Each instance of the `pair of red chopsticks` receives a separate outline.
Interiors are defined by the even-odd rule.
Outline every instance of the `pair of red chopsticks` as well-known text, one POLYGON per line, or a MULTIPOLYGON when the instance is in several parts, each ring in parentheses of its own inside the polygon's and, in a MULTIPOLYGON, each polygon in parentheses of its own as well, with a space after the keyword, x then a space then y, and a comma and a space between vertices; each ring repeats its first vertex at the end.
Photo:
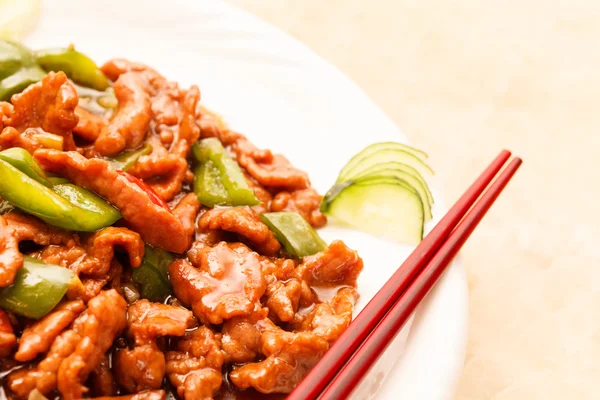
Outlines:
POLYGON ((344 333, 292 393, 288 396, 286 400, 339 400, 348 398, 381 355, 399 332, 417 306, 433 286, 518 169, 522 162, 521 158, 514 158, 479 200, 475 203, 512 154, 506 150, 501 152, 412 253, 361 312, 344 333))

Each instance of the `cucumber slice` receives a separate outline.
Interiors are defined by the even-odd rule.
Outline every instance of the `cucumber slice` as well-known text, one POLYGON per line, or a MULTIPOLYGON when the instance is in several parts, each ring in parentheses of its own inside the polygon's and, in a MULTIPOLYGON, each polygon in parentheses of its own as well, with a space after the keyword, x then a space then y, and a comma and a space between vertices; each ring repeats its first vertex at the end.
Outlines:
POLYGON ((371 184, 383 182, 390 183, 395 183, 395 181, 399 181, 405 183, 417 192, 423 204, 425 222, 429 221, 432 217, 431 208, 431 204, 427 196, 427 191, 420 182, 420 181, 413 176, 401 170, 382 170, 372 175, 368 175, 354 180, 355 183, 366 184, 371 184))
POLYGON ((338 220, 368 233, 409 244, 417 244, 423 239, 424 209, 419 193, 406 183, 397 179, 384 178, 367 181, 352 184, 340 190, 336 194, 326 195, 323 200, 322 208, 324 212, 338 220))
POLYGON ((434 205, 434 200, 426 181, 418 171, 408 165, 397 162, 388 162, 380 164, 374 165, 356 175, 352 179, 354 182, 372 176, 390 176, 392 175, 390 171, 400 170, 414 177, 425 190, 427 201, 430 205, 434 205))
POLYGON ((360 173, 375 165, 390 162, 397 162, 405 164, 413 168, 421 175, 432 175, 433 171, 423 160, 410 152, 394 148, 382 149, 376 152, 361 156, 361 153, 351 160, 341 171, 336 182, 341 182, 349 180, 360 173))

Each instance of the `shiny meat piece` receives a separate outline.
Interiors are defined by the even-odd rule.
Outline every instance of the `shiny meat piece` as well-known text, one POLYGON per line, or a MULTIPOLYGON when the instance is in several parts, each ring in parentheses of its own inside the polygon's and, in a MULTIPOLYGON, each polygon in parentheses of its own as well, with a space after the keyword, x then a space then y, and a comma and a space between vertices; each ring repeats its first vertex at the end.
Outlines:
POLYGON ((290 191, 304 189, 310 187, 310 182, 306 173, 295 168, 291 164, 284 156, 277 154, 273 154, 267 150, 258 150, 246 138, 240 138, 232 147, 238 162, 257 182, 266 187, 285 189, 290 191))
POLYGON ((340 286, 344 285, 354 287, 356 287, 356 281, 363 268, 363 262, 356 252, 347 247, 342 241, 336 240, 331 243, 324 251, 303 258, 302 263, 296 270, 297 275, 303 280, 307 281, 312 286, 330 286, 335 285, 340 286))
POLYGON ((222 331, 221 346, 225 356, 225 361, 229 363, 243 363, 255 361, 259 353, 261 332, 268 327, 273 327, 273 324, 267 318, 268 310, 264 308, 248 317, 230 319, 223 324, 222 331))
POLYGON ((329 348, 327 341, 309 332, 290 332, 284 331, 280 328, 276 327, 265 331, 261 334, 260 343, 260 351, 267 357, 263 361, 246 364, 233 370, 229 376, 234 385, 242 389, 253 388, 262 393, 289 393, 318 361, 329 348))
POLYGON ((99 364, 92 372, 90 375, 91 386, 89 390, 97 396, 115 396, 118 392, 118 387, 114 378, 113 373, 110 367, 110 359, 106 354, 99 364))
POLYGON ((62 246, 49 246, 42 250, 35 256, 43 260, 44 262, 63 266, 68 268, 79 275, 83 274, 90 277, 99 278, 104 278, 110 270, 114 256, 115 247, 120 247, 126 250, 128 254, 130 265, 135 268, 141 264, 144 253, 144 244, 140 237, 137 233, 126 228, 108 227, 92 234, 84 240, 84 245, 72 243, 62 246))
POLYGON ((308 188, 289 192, 283 191, 276 194, 272 201, 270 208, 270 211, 275 212, 285 211, 292 212, 296 212, 303 216, 313 227, 318 228, 324 226, 327 222, 327 218, 320 210, 320 205, 322 196, 318 194, 314 188, 308 188))
POLYGON ((352 320, 353 308, 359 297, 357 291, 353 288, 342 288, 337 293, 329 302, 318 304, 306 315, 301 323, 291 327, 299 331, 309 331, 327 341, 331 344, 337 340, 350 324, 352 320))
POLYGON ((147 141, 152 147, 152 153, 141 157, 129 171, 133 175, 143 180, 154 189, 163 200, 169 201, 175 197, 181 190, 183 183, 190 174, 186 159, 190 152, 191 145, 197 141, 200 135, 200 131, 195 119, 196 108, 200 95, 199 89, 194 85, 188 90, 181 90, 176 83, 168 81, 154 70, 142 64, 132 63, 125 60, 111 60, 101 68, 111 77, 117 80, 115 85, 128 76, 135 76, 144 82, 144 89, 149 96, 152 134, 147 141))
POLYGON ((195 269, 188 261, 180 259, 175 261, 169 266, 169 270, 174 293, 183 304, 190 305, 196 316, 204 323, 221 324, 224 320, 239 316, 250 315, 260 304, 260 298, 264 294, 266 287, 264 279, 261 273, 258 255, 242 244, 231 244, 222 242, 214 247, 201 250, 199 257, 200 262, 195 269))
POLYGON ((128 335, 133 338, 135 346, 133 349, 121 349, 115 353, 114 362, 117 380, 121 386, 131 393, 143 390, 157 389, 161 387, 166 367, 164 354, 158 348, 155 342, 156 336, 183 336, 193 316, 191 312, 181 307, 155 303, 142 298, 128 307, 128 335))
POLYGON ((22 147, 30 153, 32 153, 39 148, 44 146, 36 139, 35 135, 44 131, 39 128, 28 128, 23 131, 25 132, 19 132, 15 127, 5 127, 0 133, 0 150, 2 150, 14 147, 22 147))
POLYGON ((181 222, 167 209, 155 203, 145 190, 122 175, 113 170, 106 161, 98 159, 87 159, 75 152, 64 152, 42 149, 35 153, 36 160, 48 171, 56 173, 66 177, 76 184, 96 192, 118 208, 125 220, 133 230, 139 233, 144 241, 152 245, 177 253, 183 253, 191 243, 181 222))
POLYGON ((14 230, 1 215, 0 217, 0 287, 5 287, 11 285, 13 282, 16 274, 23 264, 23 257, 18 248, 18 240, 13 235, 14 230))
POLYGON ((78 102, 78 96, 75 88, 71 85, 63 72, 49 73, 39 82, 30 86, 21 93, 13 96, 11 100, 13 109, 8 118, 4 119, 4 125, 14 127, 22 132, 27 128, 40 128, 44 131, 62 136, 64 141, 63 146, 64 150, 75 150, 76 146, 73 140, 72 131, 78 123, 78 118, 75 112, 78 102))
POLYGON ((113 87, 118 103, 118 107, 108 124, 106 124, 100 133, 94 144, 94 148, 100 155, 107 156, 114 155, 125 149, 131 149, 139 146, 148 132, 151 118, 151 110, 150 97, 146 90, 144 80, 136 74, 132 73, 127 73, 119 76, 113 87))
POLYGON ((165 357, 162 351, 160 351, 154 343, 140 346, 137 346, 132 349, 121 349, 115 352, 113 360, 117 382, 129 393, 134 393, 142 390, 159 389, 162 385, 166 369, 165 357))
POLYGON ((212 399, 214 395, 220 388, 222 381, 221 370, 223 363, 223 353, 220 348, 219 342, 211 330, 203 326, 185 336, 179 341, 176 351, 170 351, 166 353, 167 365, 167 375, 171 384, 175 387, 180 398, 184 400, 191 400, 212 399))
POLYGON ((102 131, 106 129, 107 121, 102 117, 92 113, 81 107, 76 107, 75 112, 79 119, 77 124, 73 131, 73 133, 87 141, 94 143, 102 131))
POLYGON ((153 146, 153 152, 146 156, 142 156, 134 166, 128 170, 129 173, 143 180, 165 201, 170 201, 177 194, 181 191, 188 169, 188 165, 186 159, 178 155, 168 153, 161 145, 153 146))
POLYGON ((189 193, 183 197, 173 209, 173 213, 181 222, 185 230, 186 234, 193 238, 195 230, 195 225, 196 217, 199 211, 201 205, 195 193, 189 193))
POLYGON ((72 330, 81 338, 71 354, 62 361, 58 370, 58 389, 65 400, 80 399, 87 390, 83 385, 89 375, 101 361, 105 353, 111 346, 114 339, 124 330, 126 323, 126 301, 114 290, 108 290, 101 293, 88 302, 88 310, 75 320, 72 330))
POLYGON ((302 284, 296 279, 290 279, 284 282, 278 280, 268 286, 265 295, 266 299, 267 299, 265 304, 273 315, 281 322, 289 322, 293 320, 298 309, 302 292, 302 284))
POLYGON ((58 306, 43 318, 26 327, 20 339, 18 351, 15 355, 15 359, 22 362, 30 361, 37 357, 37 355, 48 351, 58 335, 74 321, 85 308, 83 301, 79 300, 64 302, 58 306))
POLYGON ((14 392, 19 399, 26 399, 31 391, 35 389, 46 395, 56 389, 57 385, 57 373, 63 361, 71 354, 75 351, 77 345, 81 339, 80 335, 73 330, 67 330, 57 337, 45 358, 36 367, 18 370, 10 374, 7 379, 8 386, 12 392, 14 392))
POLYGON ((16 337, 14 333, 12 325, 9 318, 7 314, 4 310, 0 309, 0 359, 6 357, 11 354, 13 349, 17 343, 16 337))
POLYGON ((152 106, 154 115, 155 129, 158 134, 149 140, 153 149, 151 154, 142 157, 128 172, 141 179, 147 180, 149 185, 158 193, 161 198, 167 201, 171 200, 181 189, 186 176, 191 173, 188 168, 187 160, 192 144, 198 140, 200 132, 194 118, 194 111, 200 95, 197 87, 193 86, 188 91, 182 92, 178 89, 170 90, 175 92, 172 96, 158 88, 160 96, 152 98, 152 106), (168 144, 169 150, 164 146, 168 144), (171 98, 174 94, 177 98, 171 98))
POLYGON ((156 390, 154 391, 145 391, 130 395, 118 396, 113 396, 93 397, 94 400, 166 400, 166 393, 162 390, 156 390))
POLYGON ((36 244, 43 246, 65 244, 63 245, 71 246, 77 243, 77 235, 62 229, 50 226, 37 218, 32 216, 15 212, 10 212, 2 216, 13 230, 15 239, 19 242, 24 241, 32 241, 36 244))
POLYGON ((193 317, 192 313, 187 309, 180 307, 151 302, 145 299, 141 299, 130 305, 128 309, 128 333, 134 340, 135 344, 145 344, 153 341, 158 336, 182 336, 185 332, 189 324, 193 317))
POLYGON ((229 208, 214 208, 207 211, 198 219, 198 228, 201 230, 214 230, 218 229, 236 233, 248 239, 251 245, 260 253, 269 256, 273 256, 279 250, 281 246, 273 233, 260 219, 257 213, 248 207, 233 207, 229 208))

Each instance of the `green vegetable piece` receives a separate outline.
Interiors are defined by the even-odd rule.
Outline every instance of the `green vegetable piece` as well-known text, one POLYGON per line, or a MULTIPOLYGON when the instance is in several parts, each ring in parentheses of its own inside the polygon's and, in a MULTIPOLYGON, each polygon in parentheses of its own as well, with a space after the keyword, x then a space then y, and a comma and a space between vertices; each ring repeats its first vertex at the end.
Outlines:
POLYGON ((28 151, 22 148, 14 147, 0 152, 0 159, 7 162, 31 178, 41 183, 46 186, 50 187, 52 186, 43 170, 39 166, 28 151))
POLYGON ((5 78, 13 74, 23 67, 26 66, 31 66, 36 64, 35 58, 31 50, 21 44, 9 41, 0 40, 0 80, 5 78))
POLYGON ((228 154, 218 139, 214 138, 208 138, 194 144, 193 149, 193 153, 197 161, 204 163, 211 161, 219 172, 219 179, 227 192, 228 198, 227 205, 236 206, 248 205, 249 206, 260 204, 252 189, 248 186, 247 182, 240 168, 237 164, 228 154))
POLYGON ((403 180, 387 177, 367 180, 343 186, 336 185, 324 196, 321 206, 323 212, 339 221, 368 233, 395 241, 411 244, 417 244, 422 240, 425 217, 424 212, 424 206, 418 192, 403 180))
POLYGON ((126 171, 132 166, 136 163, 141 156, 150 154, 152 150, 152 146, 147 143, 141 148, 136 150, 128 151, 122 153, 113 158, 110 158, 108 161, 114 170, 119 170, 126 171))
POLYGON ((37 66, 33 66, 29 67, 26 67, 17 71, 13 74, 0 81, 0 101, 9 101, 12 96, 13 95, 21 92, 30 85, 37 82, 43 78, 46 74, 42 69, 37 66))
POLYGON ((122 217, 119 211, 109 203, 102 198, 91 191, 81 187, 68 183, 62 183, 60 184, 55 184, 53 187, 54 192, 80 208, 102 216, 102 221, 113 221, 106 225, 108 226, 115 222, 122 217))
POLYGON ((194 169, 194 191, 201 203, 209 207, 212 207, 216 205, 226 205, 230 203, 230 198, 220 178, 220 172, 210 160, 200 165, 197 165, 194 169))
POLYGON ((286 251, 292 256, 300 258, 317 253, 326 249, 327 245, 324 241, 307 221, 299 214, 295 212, 274 212, 270 213, 261 214, 261 219, 269 228, 283 245, 286 251))
POLYGON ((60 177, 55 176, 51 176, 47 178, 50 182, 52 186, 57 185, 68 183, 70 183, 70 181, 68 179, 60 177))
POLYGON ((0 196, 22 210, 38 217, 51 225, 69 230, 82 231, 94 231, 110 225, 120 218, 120 214, 100 197, 91 192, 73 185, 64 184, 65 188, 60 188, 58 184, 51 189, 31 178, 5 161, 0 160, 0 196), (58 187, 60 194, 52 190, 58 187))
POLYGON ((17 273, 13 284, 0 290, 0 306, 16 314, 30 318, 39 319, 52 310, 63 298, 70 284, 77 279, 76 275, 69 269, 55 265, 45 264, 38 260, 25 256, 23 265, 17 273))
POLYGON ((142 264, 138 267, 134 269, 132 274, 133 282, 139 286, 141 297, 145 298, 151 301, 163 301, 172 291, 168 274, 168 266, 173 260, 173 256, 168 252, 158 248, 154 248, 146 245, 144 257, 142 264))
POLYGON ((73 46, 66 48, 46 49, 37 51, 36 54, 38 62, 43 69, 47 71, 63 71, 72 80, 84 86, 93 88, 99 90, 106 90, 110 85, 108 80, 92 59, 82 53, 75 50, 73 46))

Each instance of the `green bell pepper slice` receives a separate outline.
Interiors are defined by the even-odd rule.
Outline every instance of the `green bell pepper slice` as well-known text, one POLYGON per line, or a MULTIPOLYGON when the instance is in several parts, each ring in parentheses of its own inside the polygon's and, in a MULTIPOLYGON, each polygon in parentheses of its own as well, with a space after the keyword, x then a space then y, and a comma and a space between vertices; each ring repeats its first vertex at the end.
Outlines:
POLYGON ((133 270, 132 277, 133 282, 140 288, 140 293, 141 297, 153 301, 161 301, 171 294, 172 290, 168 273, 168 266, 173 260, 173 256, 168 252, 164 250, 146 245, 145 248, 144 258, 141 265, 133 270))
POLYGON ((13 74, 23 67, 33 66, 37 63, 32 51, 28 48, 18 43, 4 40, 0 40, 0 80, 5 78, 13 74))
POLYGON ((52 310, 63 298, 71 284, 77 282, 78 278, 71 270, 56 265, 46 264, 36 259, 25 256, 23 265, 17 273, 13 284, 4 288, 0 289, 0 306, 16 314, 30 318, 39 319, 52 310))
POLYGON ((44 49, 35 52, 39 65, 46 71, 63 71, 71 79, 75 82, 87 87, 93 88, 97 90, 106 90, 110 85, 109 81, 91 58, 82 53, 75 50, 73 46, 66 48, 44 49))
POLYGON ((269 228, 284 247, 287 253, 294 257, 299 258, 315 254, 326 249, 327 245, 310 224, 299 214, 295 212, 274 212, 272 213, 265 213, 260 215, 261 219, 269 228))
POLYGON ((70 230, 92 232, 112 224, 120 218, 120 213, 102 198, 87 190, 70 184, 55 185, 52 189, 41 184, 5 161, 0 159, 0 196, 22 210, 39 218, 51 225, 70 230))
POLYGON ((14 147, 15 148, 10 148, 0 152, 0 159, 7 162, 31 178, 46 186, 50 187, 52 186, 45 173, 39 166, 28 151, 22 148, 14 147))
POLYGON ((37 82, 43 78, 46 74, 39 66, 35 65, 29 67, 25 67, 8 76, 0 81, 0 101, 9 101, 12 96, 13 95, 21 92, 30 85, 37 82))
POLYGON ((202 164, 198 165, 194 168, 194 191, 201 203, 209 207, 213 207, 216 205, 228 205, 230 202, 230 198, 221 180, 219 171, 210 160, 202 164))
POLYGON ((141 148, 136 150, 128 151, 122 153, 112 158, 109 158, 108 161, 113 169, 116 170, 126 171, 137 162, 140 157, 146 155, 150 154, 152 151, 152 146, 147 143, 141 148))
MULTIPOLYGON (((251 206, 260 204, 259 200, 249 186, 238 164, 229 156, 219 140, 215 138, 208 138, 195 143, 192 149, 195 159, 202 164, 211 161, 218 172, 219 176, 213 179, 221 182, 227 193, 227 200, 226 205, 237 206, 241 206, 246 205, 251 206)), ((213 174, 213 169, 210 173, 213 174)))

